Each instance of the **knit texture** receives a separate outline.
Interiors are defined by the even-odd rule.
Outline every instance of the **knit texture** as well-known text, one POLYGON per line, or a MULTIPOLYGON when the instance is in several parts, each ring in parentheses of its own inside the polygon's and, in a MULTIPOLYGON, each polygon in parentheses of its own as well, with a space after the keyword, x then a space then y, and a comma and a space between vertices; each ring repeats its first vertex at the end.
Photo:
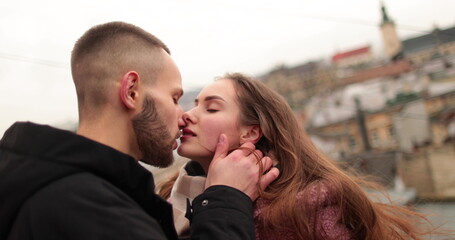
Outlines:
MULTIPOLYGON (((340 240, 349 240, 353 239, 351 232, 345 225, 339 223, 338 218, 339 211, 334 197, 323 183, 311 187, 309 196, 304 196, 300 191, 295 200, 303 204, 304 197, 309 198, 310 206, 319 209, 316 214, 316 221, 309 221, 316 223, 311 226, 313 230, 323 234, 325 240, 335 239, 340 240)), ((184 166, 180 170, 179 175, 173 188, 169 199, 168 200, 173 206, 175 226, 180 238, 188 237, 189 231, 189 221, 185 217, 187 197, 191 201, 198 195, 204 191, 205 180, 205 176, 190 176, 184 166)), ((263 227, 258 224, 258 220, 261 216, 262 211, 269 205, 269 201, 259 197, 256 202, 254 212, 256 240, 299 240, 295 232, 291 230, 287 231, 278 231, 274 232, 266 231, 263 227)))
MULTIPOLYGON (((310 207, 314 209, 318 209, 316 213, 316 219, 310 219, 310 225, 314 231, 322 234, 324 240, 349 240, 353 239, 351 232, 344 224, 339 223, 338 218, 339 212, 338 207, 336 204, 336 200, 325 185, 321 183, 320 184, 312 186, 308 196, 304 196, 302 192, 298 193, 295 200, 303 206, 304 197, 309 198, 310 207)), ((294 231, 290 230, 272 231, 267 231, 259 224, 259 219, 263 210, 269 205, 269 201, 262 198, 259 198, 256 202, 254 213, 256 237, 257 240, 274 240, 278 239, 283 240, 297 240, 299 239, 294 231)))

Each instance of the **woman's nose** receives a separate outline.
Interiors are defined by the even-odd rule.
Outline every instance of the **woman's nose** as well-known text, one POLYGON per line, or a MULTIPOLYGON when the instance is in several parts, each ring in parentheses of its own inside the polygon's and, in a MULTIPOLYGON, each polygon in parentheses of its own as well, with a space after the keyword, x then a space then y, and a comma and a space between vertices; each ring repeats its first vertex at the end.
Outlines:
POLYGON ((188 112, 184 112, 182 117, 185 123, 193 123, 193 124, 195 123, 195 119, 190 112, 191 111, 186 111, 188 112))

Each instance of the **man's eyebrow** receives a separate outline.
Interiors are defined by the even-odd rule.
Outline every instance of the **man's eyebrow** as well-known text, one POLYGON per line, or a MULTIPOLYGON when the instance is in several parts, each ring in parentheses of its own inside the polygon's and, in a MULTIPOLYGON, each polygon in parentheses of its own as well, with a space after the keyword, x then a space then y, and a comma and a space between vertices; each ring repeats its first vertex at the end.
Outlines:
MULTIPOLYGON (((203 101, 218 100, 220 100, 226 102, 222 97, 215 95, 212 95, 205 97, 203 101)), ((199 99, 196 98, 194 101, 196 106, 199 102, 199 99)))

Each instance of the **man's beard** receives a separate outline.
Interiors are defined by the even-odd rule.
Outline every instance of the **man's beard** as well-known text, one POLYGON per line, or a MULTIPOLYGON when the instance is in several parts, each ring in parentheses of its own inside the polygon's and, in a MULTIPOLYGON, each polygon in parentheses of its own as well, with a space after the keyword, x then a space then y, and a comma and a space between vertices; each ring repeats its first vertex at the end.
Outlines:
POLYGON ((131 121, 136 135, 136 139, 140 150, 142 154, 142 158, 140 160, 148 164, 158 167, 168 167, 174 162, 173 153, 173 145, 176 137, 171 139, 171 135, 167 129, 165 122, 160 117, 157 111, 154 99, 149 95, 145 97, 142 111, 131 121))

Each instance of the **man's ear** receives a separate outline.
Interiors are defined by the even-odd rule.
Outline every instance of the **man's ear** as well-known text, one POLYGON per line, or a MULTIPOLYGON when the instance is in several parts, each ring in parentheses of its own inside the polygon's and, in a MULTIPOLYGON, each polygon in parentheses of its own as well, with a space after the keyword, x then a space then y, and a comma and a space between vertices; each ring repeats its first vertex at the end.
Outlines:
POLYGON ((250 142, 254 144, 255 144, 259 141, 262 136, 262 131, 259 125, 249 125, 251 126, 242 127, 241 130, 240 143, 243 143, 250 142))
POLYGON ((122 78, 120 92, 120 98, 124 106, 128 109, 135 109, 137 106, 138 102, 137 102, 139 95, 139 76, 137 72, 131 71, 125 74, 122 78))

